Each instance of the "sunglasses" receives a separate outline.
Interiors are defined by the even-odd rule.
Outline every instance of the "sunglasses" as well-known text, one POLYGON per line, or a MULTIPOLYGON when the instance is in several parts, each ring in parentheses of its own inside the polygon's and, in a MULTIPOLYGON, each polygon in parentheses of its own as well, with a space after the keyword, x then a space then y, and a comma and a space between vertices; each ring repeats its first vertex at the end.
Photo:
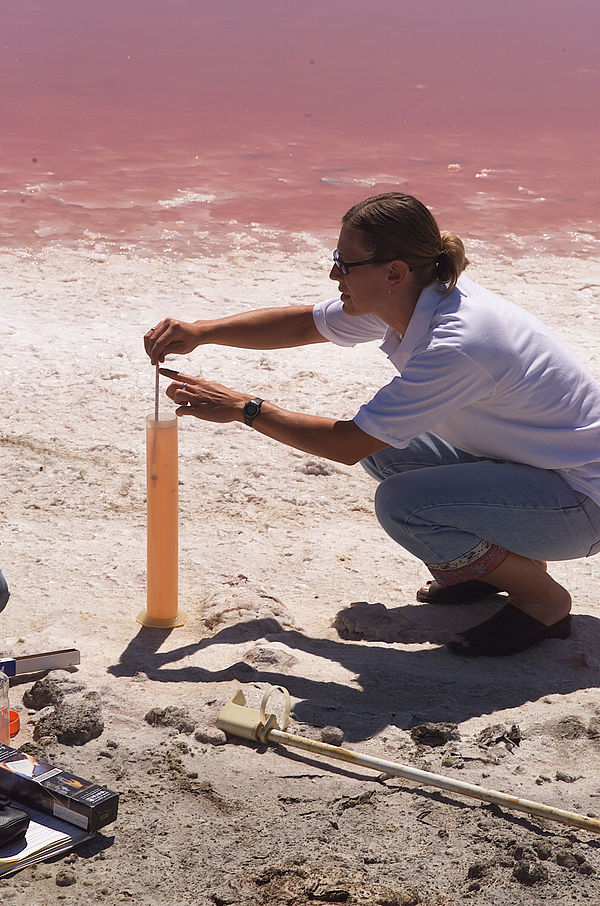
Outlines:
POLYGON ((349 273, 349 269, 355 267, 375 263, 388 263, 388 262, 397 259, 384 259, 372 258, 366 259, 356 262, 345 262, 340 257, 337 249, 333 251, 333 261, 335 266, 339 270, 341 274, 345 276, 349 273))

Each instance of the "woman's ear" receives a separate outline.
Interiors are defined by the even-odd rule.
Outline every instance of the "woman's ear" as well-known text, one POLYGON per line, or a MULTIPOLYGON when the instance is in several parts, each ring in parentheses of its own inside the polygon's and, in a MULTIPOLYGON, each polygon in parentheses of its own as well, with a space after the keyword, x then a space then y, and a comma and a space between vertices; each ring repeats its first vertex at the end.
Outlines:
POLYGON ((388 273, 388 280, 390 284, 390 288, 394 288, 399 286, 405 282, 411 270, 408 264, 404 261, 400 259, 394 259, 390 264, 390 269, 388 273))

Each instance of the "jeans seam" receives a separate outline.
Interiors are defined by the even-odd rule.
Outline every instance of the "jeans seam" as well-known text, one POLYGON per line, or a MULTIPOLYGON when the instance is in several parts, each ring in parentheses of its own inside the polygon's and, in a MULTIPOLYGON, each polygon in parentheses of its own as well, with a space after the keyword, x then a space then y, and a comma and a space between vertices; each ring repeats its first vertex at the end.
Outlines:
MULTIPOLYGON (((465 507, 474 506, 515 510, 521 509, 534 512, 541 513, 547 512, 556 513, 582 510, 583 508, 581 504, 563 507, 547 506, 536 506, 493 503, 478 502, 464 503, 459 504, 455 503, 449 504, 443 503, 432 505, 424 505, 418 509, 412 510, 408 518, 414 514, 440 508, 445 509, 455 509, 458 507, 465 507)), ((587 513, 583 510, 584 514, 591 528, 594 529, 587 513)))
MULTIPOLYGON (((410 527, 410 521, 415 515, 422 519, 428 511, 440 508, 456 509, 456 504, 439 504, 435 505, 423 506, 414 509, 407 513, 400 524, 406 536, 412 539, 422 547, 427 546, 430 551, 429 544, 426 545, 423 538, 418 534, 413 533, 410 527)), ((582 504, 566 507, 529 507, 527 508, 537 513, 550 512, 564 512, 567 510, 577 510, 582 509, 582 504)), ((482 541, 489 541, 489 539, 469 531, 468 529, 450 525, 445 528, 453 529, 457 532, 465 535, 469 535, 482 541)), ((524 507, 509 507, 505 505, 495 504, 479 504, 480 506, 491 507, 500 507, 503 509, 524 509, 524 507)), ((587 515, 584 510, 586 518, 592 529, 594 529, 587 515)), ((594 544, 588 549, 591 550, 594 544)))

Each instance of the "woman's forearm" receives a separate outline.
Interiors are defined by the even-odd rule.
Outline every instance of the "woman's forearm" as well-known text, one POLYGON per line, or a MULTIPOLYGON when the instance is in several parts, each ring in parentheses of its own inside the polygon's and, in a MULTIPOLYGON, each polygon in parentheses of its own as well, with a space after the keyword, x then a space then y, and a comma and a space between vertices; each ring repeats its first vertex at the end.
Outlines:
POLYGON ((345 464, 352 465, 387 445, 360 430, 352 420, 341 420, 295 412, 281 408, 270 402, 263 402, 259 416, 255 418, 252 427, 260 433, 282 443, 307 453, 345 464))
POLYGON ((313 306, 309 305, 255 310, 222 318, 189 322, 167 317, 149 330, 144 337, 144 345, 152 364, 163 362, 168 354, 188 354, 200 345, 213 344, 242 348, 259 349, 289 348, 326 341, 315 326, 312 313, 313 306))
POLYGON ((250 311, 218 319, 194 322, 194 327, 198 331, 199 343, 221 345, 244 348, 263 349, 288 348, 326 341, 316 328, 312 313, 313 305, 307 306, 291 306, 284 308, 269 308, 250 311))
MULTIPOLYGON (((287 410, 269 401, 263 401, 259 413, 254 415, 251 428, 279 442, 310 454, 351 465, 389 445, 365 433, 351 420, 341 420, 287 410)), ((163 368, 160 373, 173 379, 166 391, 167 396, 177 405, 176 415, 221 423, 236 421, 245 423, 245 405, 255 399, 251 394, 232 389, 220 383, 163 368)))

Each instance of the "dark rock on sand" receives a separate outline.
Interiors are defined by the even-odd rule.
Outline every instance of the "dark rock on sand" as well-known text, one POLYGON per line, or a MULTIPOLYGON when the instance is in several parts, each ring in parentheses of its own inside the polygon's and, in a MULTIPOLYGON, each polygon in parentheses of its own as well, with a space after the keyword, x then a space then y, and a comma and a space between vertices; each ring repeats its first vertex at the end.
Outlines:
POLYGON ((83 745, 91 740, 100 736, 104 728, 100 697, 97 692, 90 692, 82 696, 78 694, 61 702, 53 709, 47 708, 34 725, 33 734, 34 740, 39 740, 45 737, 55 737, 61 744, 72 745, 83 745))
POLYGON ((520 860, 515 866, 513 870, 513 875, 515 879, 525 886, 529 886, 546 881, 548 878, 548 872, 545 866, 537 862, 531 862, 527 860, 520 860))
POLYGON ((460 736, 457 725, 453 723, 440 722, 436 723, 428 722, 423 724, 415 726, 410 730, 410 734, 413 740, 418 744, 433 747, 440 746, 452 740, 459 740, 460 736))
POLYGON ((510 747, 519 745, 521 741, 522 737, 520 729, 518 725, 514 724, 509 728, 502 724, 494 724, 483 729, 478 735, 476 740, 478 745, 484 747, 488 747, 502 743, 509 745, 510 747))
POLYGON ((574 869, 578 869, 585 861, 585 857, 569 849, 561 849, 556 852, 555 856, 555 860, 557 864, 563 867, 574 869))
POLYGON ((69 677, 46 677, 35 682, 31 688, 23 694, 23 704, 28 708, 39 710, 50 705, 56 706, 62 702, 67 695, 83 691, 86 688, 84 684, 69 677))
POLYGON ((344 740, 344 733, 340 728, 333 726, 327 726, 322 729, 320 734, 322 742, 336 746, 341 746, 344 740))
POLYGON ((62 868, 57 873, 55 877, 55 882, 57 886, 62 887, 70 886, 76 883, 76 875, 72 869, 62 868))
POLYGON ((569 773, 564 771, 557 771, 555 775, 556 780, 567 783, 571 783, 575 782, 577 778, 569 773))
POLYGON ((487 870, 487 866, 481 862, 471 864, 468 869, 467 876, 470 879, 480 879, 485 876, 487 870))
POLYGON ((600 739, 600 717, 593 717, 590 721, 587 732, 588 737, 591 739, 600 739))
POLYGON ((180 708, 173 706, 168 706, 165 708, 152 708, 144 717, 145 721, 152 726, 162 726, 173 727, 182 733, 190 734, 193 733, 196 727, 196 723, 191 717, 187 709, 180 708))

